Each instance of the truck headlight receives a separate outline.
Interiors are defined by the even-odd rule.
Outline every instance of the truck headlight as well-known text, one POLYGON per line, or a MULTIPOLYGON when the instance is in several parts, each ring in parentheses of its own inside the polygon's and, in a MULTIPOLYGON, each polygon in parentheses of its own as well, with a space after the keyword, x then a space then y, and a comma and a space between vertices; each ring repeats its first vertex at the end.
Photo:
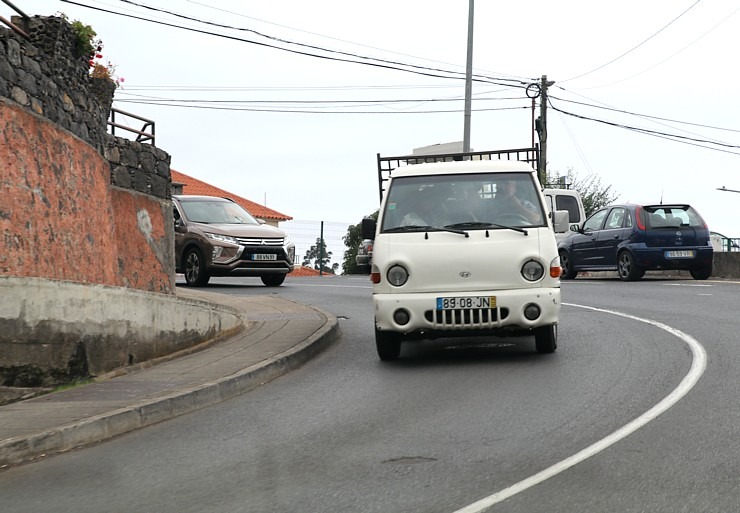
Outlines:
POLYGON ((537 261, 533 260, 528 260, 523 266, 521 270, 522 276, 528 281, 534 282, 539 280, 543 277, 544 273, 544 268, 542 264, 537 261))
POLYGON ((403 285, 407 282, 408 278, 408 271, 401 265, 396 264, 389 268, 386 275, 388 282, 392 285, 399 287, 403 285))

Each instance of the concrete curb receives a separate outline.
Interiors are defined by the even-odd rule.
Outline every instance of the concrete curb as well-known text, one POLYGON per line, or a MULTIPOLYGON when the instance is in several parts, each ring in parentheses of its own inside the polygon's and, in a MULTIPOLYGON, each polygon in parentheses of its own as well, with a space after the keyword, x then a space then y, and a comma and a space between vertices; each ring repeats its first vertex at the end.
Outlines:
POLYGON ((26 462, 89 445, 227 400, 256 388, 299 367, 328 347, 340 337, 340 329, 336 317, 316 307, 309 307, 327 318, 325 324, 306 339, 298 343, 290 349, 234 374, 196 387, 176 391, 171 394, 116 410, 27 436, 8 439, 0 442, 0 469, 16 464, 26 462))

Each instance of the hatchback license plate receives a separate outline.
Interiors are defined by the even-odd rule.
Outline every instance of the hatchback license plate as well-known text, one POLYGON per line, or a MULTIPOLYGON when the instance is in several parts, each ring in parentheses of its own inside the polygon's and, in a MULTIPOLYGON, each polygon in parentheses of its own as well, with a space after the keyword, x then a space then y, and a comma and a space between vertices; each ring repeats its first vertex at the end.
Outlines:
POLYGON ((437 304, 436 310, 472 309, 481 308, 496 308, 496 296, 473 296, 471 297, 440 297, 436 298, 437 304))
POLYGON ((670 250, 665 252, 666 258, 694 258, 694 250, 670 250))
POLYGON ((252 256, 252 260, 268 261, 272 261, 277 260, 277 255, 275 254, 253 254, 252 256))

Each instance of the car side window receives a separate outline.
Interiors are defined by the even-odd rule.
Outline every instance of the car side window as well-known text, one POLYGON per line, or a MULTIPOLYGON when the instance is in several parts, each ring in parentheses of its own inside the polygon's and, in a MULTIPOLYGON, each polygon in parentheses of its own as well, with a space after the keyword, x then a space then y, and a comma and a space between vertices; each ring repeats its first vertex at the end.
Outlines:
POLYGON ((622 227, 625 216, 625 210, 622 208, 613 208, 609 213, 605 225, 605 229, 617 229, 622 227))
POLYGON ((604 222, 604 220, 608 211, 606 208, 602 210, 598 211, 585 221, 583 228, 584 231, 595 231, 600 230, 604 222))

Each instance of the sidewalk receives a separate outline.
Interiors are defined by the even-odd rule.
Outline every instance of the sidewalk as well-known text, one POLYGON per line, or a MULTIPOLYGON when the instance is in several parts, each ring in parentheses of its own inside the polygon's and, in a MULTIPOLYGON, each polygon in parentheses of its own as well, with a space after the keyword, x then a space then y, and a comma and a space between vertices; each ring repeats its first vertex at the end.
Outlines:
POLYGON ((97 442, 220 402, 255 388, 300 366, 340 337, 337 318, 324 311, 274 296, 236 297, 190 289, 177 288, 177 296, 225 304, 243 311, 244 329, 227 339, 215 342, 203 350, 162 359, 161 363, 78 387, 6 405, 0 407, 0 470, 11 465, 32 460, 97 442))

